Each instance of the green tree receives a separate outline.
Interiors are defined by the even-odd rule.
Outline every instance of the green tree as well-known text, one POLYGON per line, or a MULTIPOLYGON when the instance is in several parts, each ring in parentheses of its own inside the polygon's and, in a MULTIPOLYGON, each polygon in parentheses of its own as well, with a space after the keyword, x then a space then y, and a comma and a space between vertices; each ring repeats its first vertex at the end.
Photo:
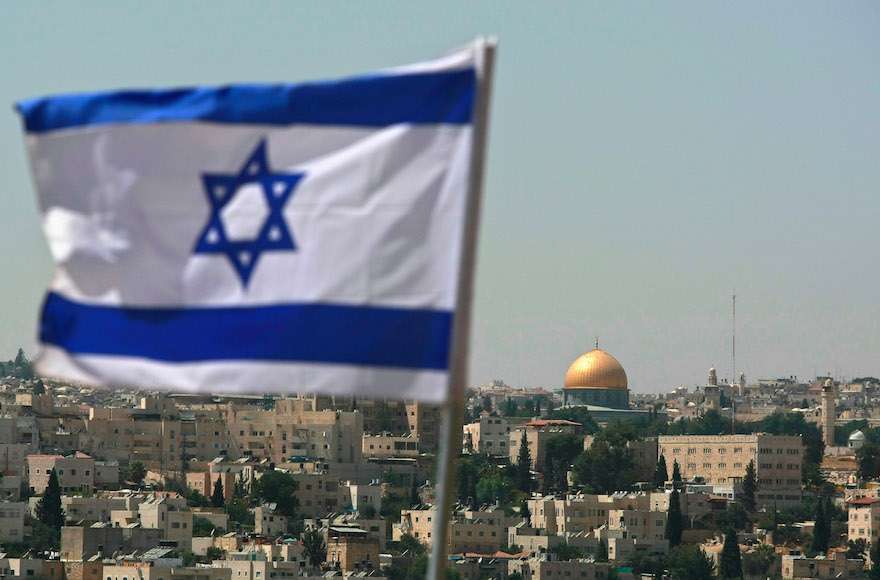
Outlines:
POLYGON ((737 503, 733 503, 728 505, 727 509, 716 517, 716 528, 722 530, 730 528, 737 530, 745 529, 751 522, 749 514, 743 504, 737 503))
POLYGON ((673 489, 670 497, 669 508, 667 514, 667 519, 665 531, 666 538, 669 542, 670 547, 678 546, 681 542, 683 531, 683 520, 678 489, 673 489))
POLYGON ((203 495, 196 489, 192 489, 186 496, 186 499, 188 507, 212 507, 211 500, 203 495))
POLYGON ((817 506, 815 517, 813 540, 811 544, 811 551, 818 554, 822 554, 827 553, 829 541, 829 535, 828 514, 826 514, 824 503, 820 501, 817 506))
POLYGON ((388 470, 383 473, 383 483, 387 483, 392 487, 399 487, 403 485, 403 476, 397 472, 393 468, 389 468, 388 470))
POLYGON ((222 528, 216 528, 212 522, 206 518, 198 516, 193 517, 192 534, 195 537, 208 537, 212 535, 212 533, 219 535, 225 532, 222 528))
POLYGON ((418 482, 414 473, 411 477, 410 499, 410 503, 414 506, 421 505, 421 499, 418 482))
POLYGON ((880 446, 873 443, 868 443, 856 450, 857 472, 858 479, 867 480, 875 479, 880 476, 880 446))
POLYGON ((233 499, 245 499, 248 494, 248 490, 246 485, 241 478, 236 477, 234 484, 233 495, 233 499))
POLYGON ((206 553, 206 559, 210 561, 221 560, 225 560, 227 554, 226 550, 212 546, 207 548, 206 553))
POLYGON ((656 465, 655 471, 652 478, 652 483, 655 488, 662 488, 668 479, 668 474, 666 462, 664 455, 661 454, 656 465))
POLYGON ((298 484, 291 474, 278 471, 264 473, 254 484, 254 493, 262 502, 275 503, 277 511, 284 515, 289 517, 293 516, 299 504, 295 494, 298 489, 298 484))
POLYGON ((520 445, 516 467, 514 481, 516 488, 521 490, 526 493, 531 493, 531 484, 532 480, 531 471, 532 466, 531 457, 528 445, 527 435, 525 430, 523 430, 520 445))
POLYGON ((193 567, 197 565, 198 558, 195 553, 190 550, 186 549, 180 550, 180 555, 183 561, 183 567, 193 567))
POLYGON ((147 470, 143 463, 138 461, 131 464, 128 469, 126 476, 127 480, 138 485, 142 483, 147 474, 147 470))
POLYGON ((374 505, 369 503, 359 504, 358 508, 358 512, 361 517, 365 519, 371 519, 375 518, 377 511, 374 505))
POLYGON ((378 402, 375 420, 376 422, 376 429, 381 433, 390 432, 393 427, 393 422, 390 410, 386 401, 378 402))
POLYGON ((677 461, 678 460, 674 460, 673 465, 672 480, 675 487, 679 487, 682 482, 682 478, 679 465, 677 461))
POLYGON ((871 580, 880 580, 880 541, 876 541, 871 543, 870 553, 871 567, 868 573, 868 578, 871 580))
POLYGON ((528 506, 528 502, 527 498, 523 498, 520 504, 520 508, 519 513, 520 517, 529 522, 531 514, 528 506))
POLYGON ((65 515, 62 508, 61 495, 61 490, 56 470, 53 468, 50 473, 48 483, 42 497, 37 503, 35 507, 35 512, 38 520, 43 524, 60 534, 60 529, 63 525, 65 520, 65 515))
POLYGON ((718 567, 718 577, 722 580, 734 580, 742 577, 742 562, 739 552, 739 544, 736 539, 736 532, 732 529, 728 529, 726 534, 724 534, 724 545, 721 549, 721 556, 718 567))
POLYGON ((556 560, 562 561, 566 561, 584 557, 585 555, 583 549, 579 547, 571 545, 567 543, 559 543, 552 546, 547 551, 554 555, 556 560))
POLYGON ((867 544, 865 539, 861 538, 847 541, 847 558, 852 559, 863 559, 867 550, 867 544))
POLYGON ((567 407, 554 410, 549 413, 549 418, 556 420, 567 420, 581 424, 585 434, 594 434, 600 431, 599 425, 591 416, 587 407, 583 406, 576 406, 574 407, 567 407))
POLYGON ((255 522, 254 517, 254 513, 250 510, 246 501, 240 498, 235 498, 226 505, 226 511, 231 521, 241 526, 253 526, 255 522))
POLYGON ((411 580, 423 580, 427 577, 428 561, 428 554, 422 554, 413 559, 410 569, 408 578, 411 580))
POLYGON ((596 561, 599 562, 608 562, 608 551, 606 542, 602 539, 600 539, 597 550, 596 561))
POLYGON ((638 437, 632 426, 618 421, 613 421, 596 435, 590 448, 581 453, 573 464, 576 481, 583 486, 587 492, 600 494, 629 489, 636 477, 632 452, 627 446, 628 441, 638 437))
POLYGON ((747 511, 752 512, 756 511, 756 493, 758 484, 754 460, 750 460, 746 468, 745 476, 743 480, 742 492, 740 496, 740 501, 747 511))
POLYGON ((303 533, 302 540, 305 553, 309 560, 311 566, 316 568, 321 566, 326 561, 327 555, 327 548, 322 534, 317 531, 314 530, 303 533))
POLYGON ((483 504, 499 504, 505 500, 513 489, 513 481, 509 478, 499 474, 498 475, 489 477, 481 477, 477 483, 475 490, 478 503, 483 504))
POLYGON ((220 476, 218 473, 218 477, 214 485, 211 500, 213 507, 222 508, 225 504, 225 495, 222 481, 220 476))
POLYGON ((667 565, 672 580, 708 580, 714 578, 715 566, 711 559, 704 555, 699 546, 694 544, 682 544, 670 549, 667 565))
POLYGON ((549 459, 544 467, 546 484, 550 491, 566 491, 568 488, 566 475, 574 460, 584 449, 584 438, 571 434, 561 434, 551 438, 547 442, 546 455, 549 459))
POLYGON ((398 543, 398 548, 401 553, 406 553, 410 556, 415 556, 427 553, 426 546, 416 538, 409 533, 402 534, 398 543))
POLYGON ((480 478, 480 469, 478 463, 478 459, 474 457, 462 457, 455 460, 456 468, 455 472, 456 482, 456 489, 459 502, 465 505, 477 500, 477 484, 480 478))
POLYGON ((742 554, 742 570, 749 576, 753 576, 766 577, 768 571, 775 561, 775 555, 774 548, 766 544, 761 544, 756 550, 742 554))

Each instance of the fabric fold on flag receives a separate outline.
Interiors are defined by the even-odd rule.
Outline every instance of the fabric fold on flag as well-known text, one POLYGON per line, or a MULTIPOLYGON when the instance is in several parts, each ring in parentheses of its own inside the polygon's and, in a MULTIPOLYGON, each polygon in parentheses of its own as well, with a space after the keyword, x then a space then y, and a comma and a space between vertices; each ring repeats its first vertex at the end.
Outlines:
POLYGON ((37 373, 88 383, 233 393, 310 392, 443 401, 447 395, 479 72, 475 47, 470 46, 439 60, 349 79, 306 83, 109 92, 43 97, 18 103, 44 227, 56 269, 42 309, 37 373))

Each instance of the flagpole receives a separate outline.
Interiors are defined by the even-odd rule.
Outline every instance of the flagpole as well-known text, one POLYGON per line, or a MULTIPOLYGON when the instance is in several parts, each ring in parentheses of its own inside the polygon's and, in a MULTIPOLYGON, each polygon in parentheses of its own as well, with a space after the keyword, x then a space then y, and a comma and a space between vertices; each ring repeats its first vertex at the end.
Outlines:
POLYGON ((449 399, 443 418, 442 431, 443 443, 437 480, 439 485, 432 541, 432 553, 429 561, 428 580, 439 580, 444 579, 448 560, 447 545, 449 524, 455 492, 455 477, 454 460, 459 455, 462 444, 462 424, 464 411, 471 315, 479 220, 480 215, 490 102, 497 38, 479 38, 477 59, 478 89, 474 119, 470 170, 467 201, 465 210, 461 266, 457 294, 455 324, 452 347, 449 399))

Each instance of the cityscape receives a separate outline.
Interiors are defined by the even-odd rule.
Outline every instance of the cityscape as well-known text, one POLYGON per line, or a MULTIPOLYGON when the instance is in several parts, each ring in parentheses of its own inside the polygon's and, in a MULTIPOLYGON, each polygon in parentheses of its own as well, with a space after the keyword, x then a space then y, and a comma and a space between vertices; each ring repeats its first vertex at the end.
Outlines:
MULTIPOLYGON (((455 506, 448 533, 448 577, 469 579, 632 578, 873 578, 880 528, 880 380, 869 376, 840 383, 828 377, 723 380, 710 368, 705 385, 677 388, 662 394, 631 394, 622 363, 597 346, 571 363, 560 389, 515 388, 498 379, 469 389, 455 477, 455 506)), ((87 387, 36 378, 23 350, 3 364, 0 406, 0 456, 4 462, 0 488, 0 573, 5 577, 110 580, 323 578, 333 576, 410 579, 424 578, 434 525, 442 407, 411 401, 375 400, 357 397, 185 394, 87 387)))
POLYGON ((874 2, 508 2, 462 0, 346 3, 309 0, 122 2, 0 2, 0 203, 3 280, 0 323, 0 580, 795 580, 823 578, 880 580, 880 268, 880 33, 880 3, 874 2))

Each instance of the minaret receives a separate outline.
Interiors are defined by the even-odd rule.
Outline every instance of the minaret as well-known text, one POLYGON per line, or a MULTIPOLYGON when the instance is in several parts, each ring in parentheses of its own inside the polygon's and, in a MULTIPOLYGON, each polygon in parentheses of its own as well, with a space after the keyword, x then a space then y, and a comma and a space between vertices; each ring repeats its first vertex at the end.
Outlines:
POLYGON ((716 410, 720 410, 720 390, 717 384, 717 378, 715 368, 710 368, 706 386, 704 387, 705 397, 705 406, 706 410, 712 409, 716 410))
POLYGON ((746 379, 745 375, 742 371, 739 376, 739 387, 740 395, 745 397, 747 393, 746 388, 746 379))
POLYGON ((822 392, 822 412, 823 438, 826 448, 833 446, 834 440, 834 426, 836 417, 835 400, 835 394, 833 381, 829 378, 825 382, 822 392))

